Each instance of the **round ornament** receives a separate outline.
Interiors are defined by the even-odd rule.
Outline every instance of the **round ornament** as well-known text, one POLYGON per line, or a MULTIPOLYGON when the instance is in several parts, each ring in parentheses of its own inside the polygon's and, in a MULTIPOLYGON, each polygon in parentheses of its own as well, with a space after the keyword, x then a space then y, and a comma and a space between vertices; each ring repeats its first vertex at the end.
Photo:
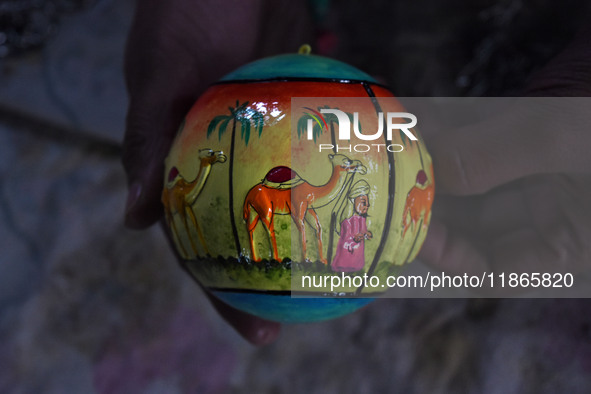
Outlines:
POLYGON ((165 176, 162 198, 168 228, 184 267, 198 281, 217 297, 235 307, 266 319, 283 322, 300 322, 330 319, 356 310, 384 292, 387 277, 395 275, 402 265, 415 258, 425 238, 434 194, 434 183, 431 159, 416 128, 416 118, 405 111, 390 91, 364 72, 342 62, 310 54, 305 49, 299 53, 270 57, 246 65, 223 77, 200 97, 185 117, 165 162, 165 176))

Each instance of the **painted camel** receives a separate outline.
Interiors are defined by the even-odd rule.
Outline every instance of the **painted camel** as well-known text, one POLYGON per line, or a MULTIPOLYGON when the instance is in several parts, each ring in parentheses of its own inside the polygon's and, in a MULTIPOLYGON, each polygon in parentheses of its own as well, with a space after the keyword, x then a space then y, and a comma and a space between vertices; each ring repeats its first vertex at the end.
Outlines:
POLYGON ((402 237, 404 237, 407 231, 412 226, 414 230, 421 217, 424 213, 423 228, 426 228, 428 223, 431 212, 431 207, 434 196, 434 183, 428 180, 427 176, 424 170, 419 170, 416 179, 416 183, 408 193, 403 214, 403 228, 402 237))
POLYGON ((247 226, 253 260, 258 261, 262 260, 257 256, 253 237, 253 233, 260 219, 264 225, 270 238, 274 260, 279 260, 276 239, 274 229, 274 214, 291 216, 300 235, 303 257, 307 262, 305 220, 306 214, 310 214, 315 221, 319 260, 326 264, 327 262, 323 255, 322 248, 322 228, 315 209, 330 204, 345 190, 349 176, 355 173, 365 174, 368 169, 358 160, 352 160, 341 154, 331 154, 327 155, 332 165, 332 172, 328 181, 323 185, 318 186, 312 185, 298 176, 296 172, 285 166, 276 167, 269 171, 262 182, 250 189, 244 201, 243 216, 247 226))
MULTIPOLYGON (((216 163, 222 163, 226 161, 226 156, 220 151, 214 151, 211 149, 201 149, 198 153, 200 161, 200 165, 197 176, 191 181, 184 180, 177 167, 172 167, 168 173, 167 182, 162 194, 162 202, 164 206, 166 219, 171 229, 184 258, 191 258, 180 239, 178 231, 174 223, 174 215, 178 213, 184 226, 185 231, 189 234, 189 218, 195 228, 201 243, 206 254, 210 254, 196 217, 192 209, 192 206, 199 196, 210 174, 212 165, 216 163)), ((190 235, 188 236, 194 256, 198 256, 198 249, 193 239, 190 235)))

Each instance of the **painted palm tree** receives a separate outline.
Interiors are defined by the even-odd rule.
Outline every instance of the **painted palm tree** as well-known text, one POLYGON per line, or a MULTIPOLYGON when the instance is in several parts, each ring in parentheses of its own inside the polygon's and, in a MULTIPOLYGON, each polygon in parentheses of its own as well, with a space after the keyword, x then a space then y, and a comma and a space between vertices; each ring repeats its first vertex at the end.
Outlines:
POLYGON ((246 101, 241 105, 237 99, 235 107, 228 107, 230 112, 229 114, 217 116, 213 118, 208 127, 207 134, 208 139, 214 133, 217 128, 219 140, 227 130, 231 121, 231 142, 229 160, 229 206, 230 218, 238 257, 242 254, 234 215, 233 202, 234 198, 233 193, 233 170, 235 151, 235 144, 237 125, 240 122, 241 130, 241 138, 247 147, 250 140, 251 128, 257 131, 260 138, 263 129, 264 119, 263 114, 247 106, 250 102, 246 101))

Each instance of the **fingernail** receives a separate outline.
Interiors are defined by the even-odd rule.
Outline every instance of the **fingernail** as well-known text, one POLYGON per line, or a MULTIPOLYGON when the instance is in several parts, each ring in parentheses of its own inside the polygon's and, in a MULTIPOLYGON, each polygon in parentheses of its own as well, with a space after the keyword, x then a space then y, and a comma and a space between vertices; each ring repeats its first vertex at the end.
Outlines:
POLYGON ((134 182, 136 183, 131 184, 129 188, 128 193, 125 210, 125 216, 127 217, 131 211, 132 211, 139 200, 142 193, 142 185, 138 182, 134 182))
POLYGON ((268 345, 276 341, 279 335, 280 331, 280 323, 267 322, 263 324, 256 329, 254 336, 251 341, 254 344, 259 346, 268 345))
POLYGON ((271 334, 269 329, 264 327, 262 327, 257 329, 255 335, 254 339, 254 343, 258 345, 263 345, 267 344, 270 339, 270 334, 271 334))

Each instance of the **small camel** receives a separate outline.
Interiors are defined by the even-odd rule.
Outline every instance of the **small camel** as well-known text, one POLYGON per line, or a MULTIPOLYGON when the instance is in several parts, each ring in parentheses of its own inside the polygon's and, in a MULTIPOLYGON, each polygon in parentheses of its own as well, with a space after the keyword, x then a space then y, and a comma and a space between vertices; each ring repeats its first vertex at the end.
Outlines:
POLYGON ((431 212, 431 207, 434 196, 434 183, 428 180, 427 176, 424 170, 421 169, 417 174, 416 183, 408 193, 403 214, 403 228, 402 237, 404 237, 407 231, 412 226, 414 230, 418 222, 424 213, 423 228, 426 228, 431 212))
MULTIPOLYGON (((200 160, 200 167, 197 175, 194 180, 190 181, 185 180, 179 172, 178 167, 172 167, 168 174, 167 182, 162 194, 162 200, 165 210, 166 219, 177 241, 180 250, 184 258, 190 258, 179 237, 178 229, 175 227, 173 216, 178 213, 185 227, 185 231, 189 234, 189 230, 188 219, 190 219, 196 230, 201 243, 206 254, 210 254, 206 243, 194 212, 193 213, 192 206, 199 196, 210 174, 212 165, 225 162, 227 158, 221 151, 214 151, 211 149, 202 149, 197 153, 200 160)), ((198 256, 198 250, 191 236, 188 236, 194 256, 198 256)))
POLYGON ((254 261, 261 261, 256 253, 253 234, 259 220, 263 222, 271 241, 273 259, 279 261, 276 239, 274 231, 274 214, 291 215, 296 227, 300 234, 303 258, 308 261, 306 249, 305 217, 308 212, 315 221, 319 260, 326 264, 322 249, 322 229, 315 208, 326 206, 337 198, 343 191, 347 183, 348 176, 356 173, 365 174, 368 169, 358 160, 352 160, 341 154, 332 154, 327 155, 332 165, 332 172, 330 178, 324 185, 316 186, 310 184, 298 176, 296 172, 285 166, 276 167, 269 171, 262 182, 256 185, 248 192, 244 202, 243 215, 248 230, 252 257, 254 261), (250 214, 254 211, 254 215, 250 214))

